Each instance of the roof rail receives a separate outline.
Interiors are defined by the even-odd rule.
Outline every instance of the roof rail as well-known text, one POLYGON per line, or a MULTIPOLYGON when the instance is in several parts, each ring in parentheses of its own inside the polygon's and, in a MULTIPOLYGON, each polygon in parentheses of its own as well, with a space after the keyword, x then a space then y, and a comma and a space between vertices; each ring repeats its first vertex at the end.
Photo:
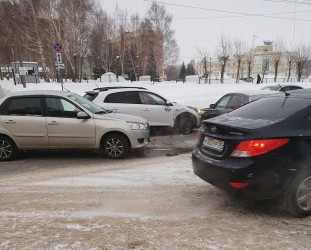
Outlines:
POLYGON ((121 86, 117 87, 108 87, 96 88, 92 90, 105 91, 107 91, 111 89, 118 89, 127 88, 142 89, 147 90, 146 88, 142 87, 132 87, 121 86))

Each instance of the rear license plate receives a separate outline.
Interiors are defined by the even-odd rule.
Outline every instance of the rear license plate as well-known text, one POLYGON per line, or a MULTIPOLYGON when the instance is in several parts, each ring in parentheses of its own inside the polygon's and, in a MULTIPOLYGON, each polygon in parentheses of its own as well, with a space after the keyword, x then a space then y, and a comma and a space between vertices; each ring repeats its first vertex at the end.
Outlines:
POLYGON ((224 141, 223 141, 209 137, 205 137, 203 143, 203 145, 215 150, 222 152, 221 151, 223 150, 224 146, 224 141))

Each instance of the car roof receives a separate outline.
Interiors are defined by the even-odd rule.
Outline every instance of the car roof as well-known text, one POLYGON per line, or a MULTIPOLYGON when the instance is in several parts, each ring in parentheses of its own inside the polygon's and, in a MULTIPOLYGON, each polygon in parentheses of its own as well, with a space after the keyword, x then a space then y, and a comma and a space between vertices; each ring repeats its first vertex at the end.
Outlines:
POLYGON ((304 88, 299 85, 295 84, 285 84, 281 83, 283 84, 271 84, 263 86, 262 90, 263 89, 265 88, 276 87, 280 88, 283 87, 293 87, 304 88))
POLYGON ((240 94, 251 97, 252 96, 269 95, 271 95, 272 94, 270 90, 241 90, 243 91, 231 92, 226 94, 226 95, 239 94, 240 94))
POLYGON ((6 95, 5 97, 23 96, 38 95, 52 95, 63 96, 65 97, 69 95, 69 94, 73 94, 73 92, 64 91, 54 90, 24 90, 26 91, 22 91, 12 92, 6 95))
POLYGON ((103 95, 120 92, 127 92, 142 91, 146 91, 154 93, 154 92, 147 89, 143 87, 106 87, 108 88, 105 87, 101 88, 96 88, 91 91, 87 91, 84 93, 88 94, 93 95, 91 94, 96 94, 101 93, 99 94, 103 95))

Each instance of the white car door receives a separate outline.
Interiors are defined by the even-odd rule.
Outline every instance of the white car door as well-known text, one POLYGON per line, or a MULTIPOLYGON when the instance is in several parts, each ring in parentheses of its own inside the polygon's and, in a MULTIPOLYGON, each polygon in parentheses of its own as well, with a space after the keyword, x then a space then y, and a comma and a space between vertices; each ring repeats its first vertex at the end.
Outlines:
POLYGON ((72 103, 67 100, 62 98, 52 97, 47 97, 46 99, 47 111, 46 124, 48 132, 48 142, 50 147, 95 147, 95 124, 93 118, 87 119, 77 119, 77 113, 81 111, 81 109, 72 103))
POLYGON ((14 140, 19 144, 24 147, 48 147, 48 141, 46 123, 46 118, 42 115, 41 98, 42 97, 38 96, 36 97, 24 97, 12 98, 12 99, 1 117, 1 121, 3 125, 12 135, 14 140))
POLYGON ((174 112, 173 106, 170 106, 166 105, 166 100, 160 96, 156 94, 148 92, 142 91, 140 91, 139 94, 141 105, 141 116, 146 119, 151 126, 169 126, 173 127, 174 125, 174 112))
POLYGON ((112 93, 108 95, 107 96, 104 100, 104 103, 109 105, 105 105, 103 106, 114 112, 131 114, 134 115, 141 116, 141 109, 140 100, 137 92, 135 91, 122 91, 120 92, 112 93))

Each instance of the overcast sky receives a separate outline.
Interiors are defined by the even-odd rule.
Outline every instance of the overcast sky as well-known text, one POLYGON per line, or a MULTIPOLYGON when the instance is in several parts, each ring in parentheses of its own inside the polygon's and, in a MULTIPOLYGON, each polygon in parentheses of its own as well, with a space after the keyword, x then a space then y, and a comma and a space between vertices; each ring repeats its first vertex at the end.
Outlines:
MULTIPOLYGON (((173 14, 174 18, 171 29, 175 30, 175 37, 180 48, 180 61, 187 62, 198 55, 197 48, 205 48, 210 51, 213 58, 219 36, 223 33, 228 35, 233 38, 243 38, 251 47, 253 42, 253 34, 255 34, 255 46, 263 44, 263 40, 274 40, 277 38, 283 38, 291 47, 300 42, 311 42, 311 0, 190 0, 160 0, 157 2, 164 5, 169 13, 173 14), (177 5, 184 5, 189 7, 175 6, 177 5), (267 16, 273 16, 273 18, 267 16)), ((99 0, 104 8, 108 13, 112 14, 117 4, 121 8, 128 11, 129 15, 138 12, 142 18, 152 3, 142 0, 99 0)))

